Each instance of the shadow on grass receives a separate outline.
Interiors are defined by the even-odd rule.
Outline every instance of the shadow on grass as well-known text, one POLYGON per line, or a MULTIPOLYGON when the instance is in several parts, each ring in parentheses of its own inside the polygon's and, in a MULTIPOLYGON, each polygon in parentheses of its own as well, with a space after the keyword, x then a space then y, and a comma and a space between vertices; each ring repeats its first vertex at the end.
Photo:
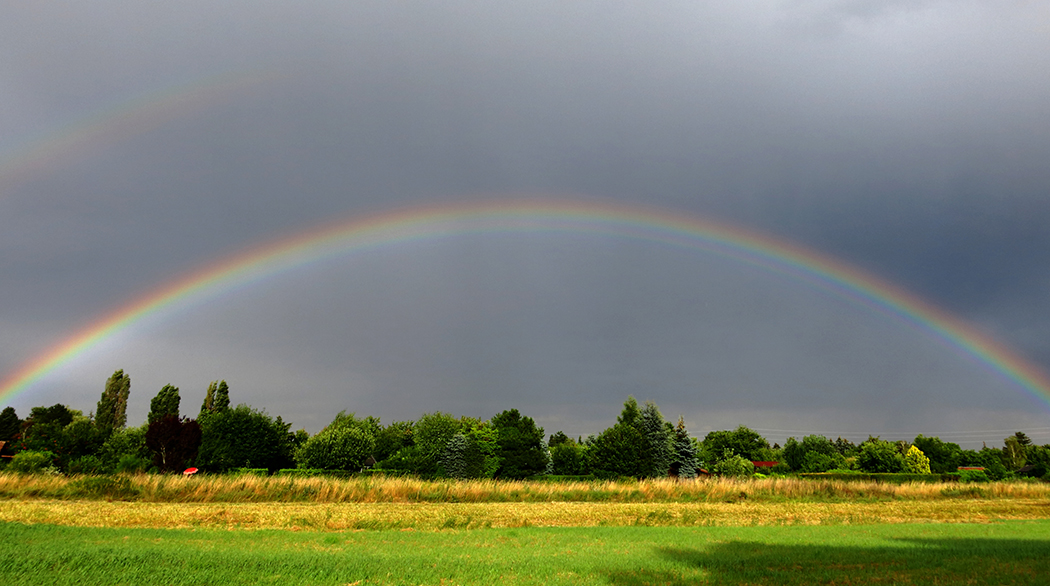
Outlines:
POLYGON ((675 568, 663 571, 614 572, 607 575, 611 584, 626 586, 659 585, 680 586, 702 584, 748 585, 799 584, 851 585, 864 584, 1012 584, 1042 586, 1050 583, 1050 542, 1041 540, 995 539, 898 539, 884 547, 867 547, 824 545, 773 545, 759 542, 737 541, 713 545, 703 550, 659 547, 654 553, 675 568))

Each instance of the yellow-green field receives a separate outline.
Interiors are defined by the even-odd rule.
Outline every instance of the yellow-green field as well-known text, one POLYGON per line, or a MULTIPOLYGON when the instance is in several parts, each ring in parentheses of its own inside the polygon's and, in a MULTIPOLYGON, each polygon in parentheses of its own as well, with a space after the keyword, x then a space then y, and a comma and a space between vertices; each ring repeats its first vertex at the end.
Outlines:
POLYGON ((936 483, 885 484, 823 480, 777 479, 612 482, 570 483, 471 481, 464 482, 372 477, 345 479, 238 476, 189 477, 144 475, 127 477, 81 477, 0 475, 0 521, 78 526, 174 528, 205 527, 308 530, 484 528, 493 527, 703 526, 854 524, 933 522, 983 522, 1050 518, 1050 485, 1042 483, 994 483, 980 486, 936 483))
POLYGON ((537 482, 460 482, 371 477, 346 479, 221 476, 189 478, 170 476, 80 477, 0 475, 0 583, 6 586, 82 584, 323 584, 327 585, 474 584, 670 585, 731 584, 1045 584, 1050 571, 1050 485, 1038 483, 946 484, 887 484, 789 479, 559 483, 537 482))
POLYGON ((450 528, 531 527, 824 525, 895 523, 984 523, 1007 520, 1050 519, 1050 501, 1031 499, 968 500, 866 502, 862 503, 750 502, 726 503, 592 503, 570 502, 532 503, 171 503, 37 500, 0 502, 0 521, 94 527, 277 529, 334 531, 361 529, 403 529, 430 530, 450 528))
POLYGON ((1001 482, 984 484, 934 483, 910 483, 898 484, 863 481, 787 478, 755 478, 745 479, 713 478, 681 482, 671 479, 571 482, 480 480, 464 481, 372 476, 347 478, 234 475, 202 476, 160 475, 76 476, 0 474, 0 499, 75 498, 155 502, 268 502, 355 503, 448 502, 735 502, 747 500, 776 501, 852 502, 896 500, 931 500, 969 498, 994 499, 1050 499, 1050 484, 1041 482, 1001 482))

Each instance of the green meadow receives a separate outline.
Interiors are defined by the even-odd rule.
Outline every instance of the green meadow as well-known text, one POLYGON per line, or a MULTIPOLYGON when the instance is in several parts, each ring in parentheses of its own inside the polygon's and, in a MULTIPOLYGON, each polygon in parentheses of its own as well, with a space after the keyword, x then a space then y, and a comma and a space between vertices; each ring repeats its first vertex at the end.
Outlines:
POLYGON ((6 474, 0 478, 0 585, 39 584, 209 584, 602 584, 607 585, 792 584, 1046 584, 1050 569, 1050 486, 1043 483, 1002 482, 977 485, 914 482, 899 484, 811 479, 714 479, 691 483, 656 480, 617 482, 426 481, 412 478, 281 478, 246 475, 191 478, 145 475, 126 477, 74 477, 6 474))
POLYGON ((370 530, 327 532, 306 532, 263 530, 93 528, 0 523, 0 583, 8 585, 118 584, 223 585, 258 584, 601 584, 605 585, 778 584, 1045 584, 1050 572, 1050 522, 1041 520, 974 524, 910 524, 845 526, 526 528, 428 531, 370 530))

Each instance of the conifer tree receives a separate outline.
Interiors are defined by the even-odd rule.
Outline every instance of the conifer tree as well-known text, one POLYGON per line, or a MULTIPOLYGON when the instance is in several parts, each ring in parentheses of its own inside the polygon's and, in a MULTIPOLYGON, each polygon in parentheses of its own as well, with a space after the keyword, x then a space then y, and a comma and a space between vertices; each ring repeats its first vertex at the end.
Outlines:
POLYGON ((690 438, 684 422, 684 418, 680 417, 677 425, 675 429, 675 438, 674 442, 675 450, 675 461, 670 468, 679 478, 686 479, 694 479, 697 475, 698 462, 696 446, 690 438))
POLYGON ((130 378, 122 369, 116 371, 107 381, 104 390, 96 408, 95 421, 96 427, 101 433, 103 437, 107 437, 115 431, 123 429, 126 423, 126 410, 131 382, 130 378))
POLYGON ((499 460, 499 466, 495 473, 497 477, 519 479, 543 473, 547 468, 549 456, 544 446, 544 431, 542 427, 537 427, 532 417, 522 416, 517 409, 510 409, 494 416, 490 421, 490 426, 496 431, 495 438, 498 447, 496 455, 499 460))
POLYGON ((636 426, 646 439, 646 445, 643 451, 644 459, 641 466, 645 476, 653 478, 667 476, 670 467, 674 460, 674 429, 663 417, 657 406, 652 401, 647 401, 641 413, 636 426))
POLYGON ((641 417, 641 413, 636 400, 633 396, 629 396, 625 402, 621 413, 617 419, 617 424, 629 425, 638 429, 641 417))
POLYGON ((639 409, 637 402, 632 395, 625 401, 623 409, 614 426, 604 431, 588 444, 588 466, 597 476, 618 476, 651 477, 666 476, 674 459, 673 427, 665 421, 654 403, 648 401, 643 409, 639 409))

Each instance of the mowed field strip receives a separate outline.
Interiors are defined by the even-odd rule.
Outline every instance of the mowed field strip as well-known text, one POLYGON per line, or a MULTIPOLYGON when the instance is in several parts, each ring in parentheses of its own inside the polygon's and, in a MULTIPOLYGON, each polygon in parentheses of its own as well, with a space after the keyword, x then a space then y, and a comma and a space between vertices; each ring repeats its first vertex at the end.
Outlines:
POLYGON ((621 503, 538 502, 522 503, 187 503, 30 500, 0 501, 0 521, 90 527, 278 529, 326 531, 365 529, 410 529, 421 530, 532 527, 818 525, 898 523, 957 522, 982 523, 1009 520, 1050 519, 1050 501, 1039 499, 957 499, 930 501, 851 502, 621 503))
POLYGON ((0 521, 93 527, 188 528, 198 527, 307 530, 497 528, 528 527, 809 525, 938 522, 980 522, 1050 519, 1050 483, 994 483, 980 486, 951 483, 915 483, 899 484, 799 479, 712 479, 683 483, 666 480, 619 482, 426 481, 408 478, 282 478, 245 475, 192 478, 148 475, 125 477, 65 477, 0 475, 0 521))

